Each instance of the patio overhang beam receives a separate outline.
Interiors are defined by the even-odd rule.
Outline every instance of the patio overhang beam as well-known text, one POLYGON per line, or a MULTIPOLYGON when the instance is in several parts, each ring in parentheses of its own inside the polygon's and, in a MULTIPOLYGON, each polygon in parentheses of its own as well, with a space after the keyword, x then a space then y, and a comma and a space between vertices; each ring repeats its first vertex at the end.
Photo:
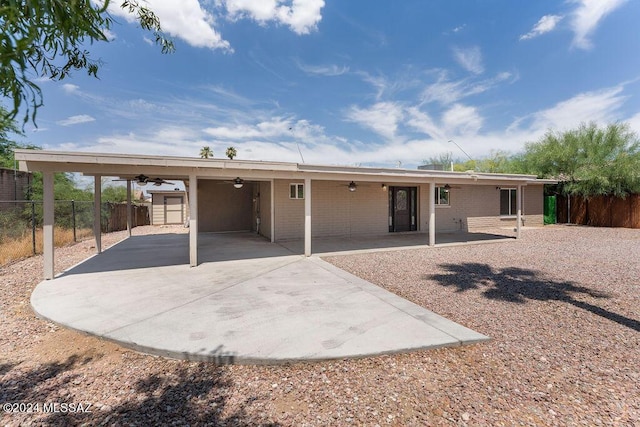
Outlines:
POLYGON ((407 183, 427 184, 434 179, 452 184, 501 185, 508 183, 538 184, 542 183, 551 184, 557 182, 552 180, 538 180, 532 175, 500 174, 490 174, 471 171, 464 172, 409 170, 405 169, 315 165, 277 162, 269 162, 157 156, 124 155, 95 153, 74 153, 39 150, 16 150, 16 158, 20 163, 20 169, 24 171, 39 170, 50 170, 58 172, 74 172, 89 175, 133 177, 141 173, 160 177, 167 179, 186 180, 196 172, 199 179, 228 179, 240 176, 244 179, 262 180, 281 179, 301 179, 309 175, 315 180, 351 180, 364 182, 407 183))

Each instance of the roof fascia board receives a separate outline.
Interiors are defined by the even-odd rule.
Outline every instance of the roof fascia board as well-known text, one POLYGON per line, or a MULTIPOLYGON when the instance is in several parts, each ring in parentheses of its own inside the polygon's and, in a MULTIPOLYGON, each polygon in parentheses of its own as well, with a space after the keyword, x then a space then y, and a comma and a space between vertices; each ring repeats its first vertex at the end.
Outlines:
POLYGON ((465 172, 410 170, 406 169, 311 165, 292 163, 210 159, 204 159, 177 157, 92 153, 77 153, 53 151, 16 149, 15 154, 22 171, 44 170, 62 172, 77 172, 87 175, 118 176, 134 176, 140 173, 174 179, 185 179, 194 174, 200 178, 217 179, 227 179, 239 176, 245 179, 301 179, 305 177, 318 180, 375 181, 388 183, 403 182, 428 183, 436 181, 454 184, 483 184, 492 185, 499 182, 542 183, 556 183, 549 180, 537 180, 534 175, 492 174, 469 171, 465 172))

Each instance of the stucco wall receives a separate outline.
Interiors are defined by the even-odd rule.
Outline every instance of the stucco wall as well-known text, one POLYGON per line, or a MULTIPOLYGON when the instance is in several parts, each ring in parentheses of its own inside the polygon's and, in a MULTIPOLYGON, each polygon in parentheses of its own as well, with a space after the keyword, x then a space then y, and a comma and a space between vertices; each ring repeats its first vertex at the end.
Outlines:
POLYGON ((199 231, 204 232, 247 231, 254 229, 252 224, 253 216, 253 185, 247 184, 240 189, 234 188, 232 184, 222 182, 222 181, 202 179, 198 181, 198 215, 199 231))

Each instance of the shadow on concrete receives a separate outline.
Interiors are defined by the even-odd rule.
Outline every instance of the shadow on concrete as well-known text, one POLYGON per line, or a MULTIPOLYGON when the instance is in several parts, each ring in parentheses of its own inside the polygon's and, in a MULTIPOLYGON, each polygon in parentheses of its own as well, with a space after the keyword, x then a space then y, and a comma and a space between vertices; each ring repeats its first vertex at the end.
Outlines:
POLYGON ((444 264, 440 265, 447 273, 424 276, 425 278, 436 281, 443 286, 455 287, 457 292, 463 292, 471 290, 481 290, 483 296, 489 299, 498 300, 519 304, 525 304, 528 300, 543 301, 560 301, 590 312, 636 331, 640 331, 640 321, 616 313, 576 298, 582 295, 599 299, 608 299, 609 295, 566 281, 561 282, 545 279, 537 272, 533 270, 512 267, 499 270, 495 270, 487 264, 475 263, 465 263, 463 264, 444 264))
POLYGON ((223 368, 210 364, 180 364, 166 366, 151 373, 134 372, 118 381, 110 381, 110 396, 129 396, 113 406, 101 406, 106 396, 89 394, 84 388, 87 365, 102 357, 86 357, 74 354, 62 363, 49 363, 24 370, 14 366, 0 380, 0 401, 5 402, 32 402, 41 404, 39 411, 30 413, 4 413, 3 420, 17 424, 60 425, 189 425, 278 426, 264 416, 248 415, 246 408, 254 402, 260 400, 262 396, 246 396, 232 412, 228 408, 228 399, 233 383, 223 368), (43 411, 42 402, 74 403, 82 405, 82 410, 64 411, 58 406, 58 412, 43 411), (81 399, 67 397, 77 394, 85 396, 81 399))
MULTIPOLYGON (((429 242, 428 234, 412 232, 410 233, 390 233, 385 235, 371 236, 314 238, 312 242, 312 253, 317 254, 324 254, 356 251, 379 250, 392 250, 398 248, 406 249, 406 248, 427 246, 429 242)), ((454 232, 456 233, 437 233, 436 238, 436 245, 442 245, 461 244, 486 241, 511 240, 514 236, 487 233, 454 232)), ((278 243, 296 254, 304 254, 304 240, 291 240, 278 243)))
MULTIPOLYGON (((61 278, 67 275, 163 267, 189 264, 189 235, 184 233, 176 234, 166 234, 134 236, 124 240, 110 248, 61 274, 61 278)), ((232 233, 198 233, 198 264, 226 261, 299 255, 304 254, 304 240, 296 240, 274 243, 262 236, 249 232, 236 232, 232 233)), ((428 243, 428 235, 423 233, 391 233, 381 236, 313 238, 312 248, 313 254, 321 254, 368 250, 391 250, 395 248, 425 247, 428 243)), ((484 233, 441 233, 437 235, 437 245, 459 244, 488 241, 511 240, 512 236, 484 233)))
MULTIPOLYGON (((133 236, 122 241, 101 253, 66 271, 60 277, 76 274, 81 274, 182 265, 189 265, 189 234, 156 234, 155 235, 133 236)), ((271 257, 293 255, 290 251, 254 233, 200 233, 198 237, 198 264, 212 262, 271 257)))

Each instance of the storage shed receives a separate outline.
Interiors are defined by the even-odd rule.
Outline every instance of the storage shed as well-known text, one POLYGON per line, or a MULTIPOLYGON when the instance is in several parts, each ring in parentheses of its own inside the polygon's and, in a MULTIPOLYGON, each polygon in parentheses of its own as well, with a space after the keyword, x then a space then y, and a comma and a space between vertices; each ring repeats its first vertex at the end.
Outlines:
POLYGON ((172 191, 158 190, 149 190, 148 193, 152 196, 151 215, 151 225, 184 224, 188 218, 187 199, 185 191, 176 190, 172 191))

